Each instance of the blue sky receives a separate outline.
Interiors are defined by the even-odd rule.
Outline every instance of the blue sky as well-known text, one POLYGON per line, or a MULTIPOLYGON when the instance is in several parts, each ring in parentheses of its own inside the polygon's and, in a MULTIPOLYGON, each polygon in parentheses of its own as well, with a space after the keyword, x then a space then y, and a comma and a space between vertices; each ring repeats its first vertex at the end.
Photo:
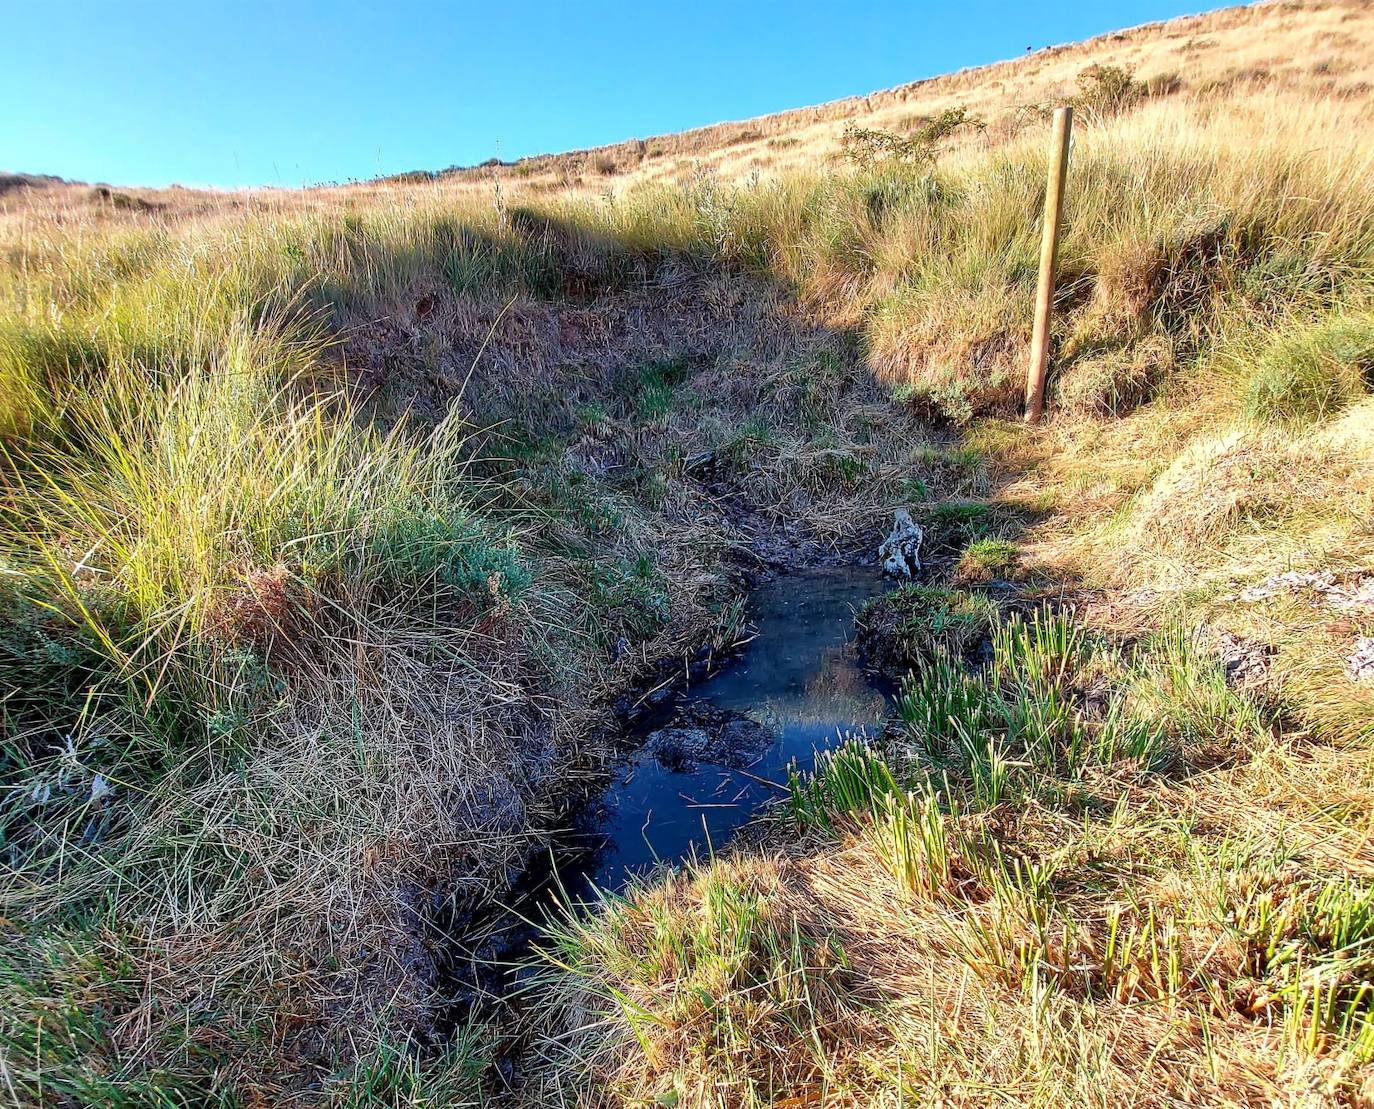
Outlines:
POLYGON ((1199 8, 1185 0, 1045 0, 1040 4, 811 0, 644 2, 509 0, 505 3, 307 2, 252 0, 0 0, 0 168, 122 184, 299 185, 570 149, 670 131, 862 93, 1199 8))

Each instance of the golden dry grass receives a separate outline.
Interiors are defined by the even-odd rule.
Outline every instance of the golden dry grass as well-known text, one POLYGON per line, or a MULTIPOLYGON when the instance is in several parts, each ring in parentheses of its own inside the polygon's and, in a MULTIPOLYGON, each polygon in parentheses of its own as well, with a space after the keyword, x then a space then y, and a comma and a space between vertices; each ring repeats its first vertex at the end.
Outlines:
MULTIPOLYGON (((974 497, 992 532, 940 536, 975 585, 1013 539, 1019 588, 1075 598, 1080 625, 1123 640, 1165 643, 1141 665, 1096 654, 1066 694, 1091 737, 1109 728, 1091 709, 1103 683, 1177 743, 1176 764, 1043 765, 1016 799, 941 814, 953 829, 1057 875, 1042 904, 996 868, 910 866, 895 845, 935 808, 874 811, 667 879, 568 931, 530 1038, 555 1068, 528 1059, 526 1099, 636 1104, 673 1093, 681 1104, 815 1103, 1304 1104, 1370 1099, 1365 1041, 1301 1007, 1322 994, 1254 956, 1232 914, 1266 906, 1307 922, 1331 881, 1357 905, 1370 878, 1369 746, 1374 690, 1348 676, 1347 655, 1374 617, 1309 589, 1243 599, 1281 571, 1330 572, 1349 589, 1374 570, 1374 400, 1361 346, 1374 301, 1373 8, 1361 3, 1272 3, 1169 22, 833 105, 619 148, 419 181, 229 194, 48 184, 0 193, 0 443, 4 444, 0 760, 6 781, 0 1084, 17 1103, 163 1100, 440 1104, 478 1097, 481 1045, 460 1035, 448 1051, 418 1045, 445 1014, 443 914, 499 890, 573 767, 594 771, 601 708, 665 659, 728 640, 739 614, 732 560, 776 553, 795 520, 818 548, 862 544, 896 504, 930 515, 974 497), (1064 97, 1089 63, 1131 67, 1147 93, 1120 112, 1082 112, 1070 184, 1049 421, 1033 432, 1012 421, 1028 330, 1045 138, 1027 107, 1064 97), (896 129, 956 106, 986 117, 988 128, 948 142, 934 165, 848 168, 835 162, 845 124, 896 129), (1263 682, 1238 691, 1192 646, 1229 633, 1269 660, 1263 682), (1108 960, 1103 935, 1110 909, 1177 959, 1108 960), (698 457, 729 498, 687 472, 698 457), (1284 368, 1309 353, 1304 388, 1284 368)), ((886 753, 910 787, 980 790, 971 766, 904 760, 919 737, 909 727, 886 753)), ((1281 943, 1321 960, 1321 940, 1279 930, 1281 943)))

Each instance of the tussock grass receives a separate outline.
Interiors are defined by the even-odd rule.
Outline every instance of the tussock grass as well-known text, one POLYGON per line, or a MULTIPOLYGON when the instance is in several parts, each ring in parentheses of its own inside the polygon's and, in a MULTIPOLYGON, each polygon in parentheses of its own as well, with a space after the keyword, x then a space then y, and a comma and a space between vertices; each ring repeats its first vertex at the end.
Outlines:
POLYGON ((1269 348, 1257 359, 1248 381, 1245 401, 1246 411, 1257 420, 1268 422, 1319 420, 1336 414, 1369 393, 1374 374, 1374 323, 1369 318, 1345 319, 1327 318, 1314 325, 1276 337, 1269 348))
MULTIPOLYGON (((497 885, 530 845, 554 764, 603 694, 658 654, 729 633, 739 611, 722 602, 708 549, 697 559, 685 530, 662 568, 697 583, 666 597, 653 551, 665 526, 601 484, 538 506, 492 458, 464 406, 429 420, 381 407, 353 387, 341 334, 421 278, 446 282, 449 298, 535 287, 553 249, 479 236, 483 222, 404 212, 292 219, 87 241, 53 227, 24 247, 24 279, 7 285, 5 370, 26 383, 3 440, 3 716, 5 912, 15 931, 4 963, 3 1028, 8 1086, 22 1099, 282 1099, 357 1063, 357 1074, 338 1087, 344 1101, 477 1088, 418 1047, 444 1013, 433 937, 450 905, 497 885), (565 698, 556 720, 539 699, 551 692, 565 698)), ((541 467, 539 489, 560 488, 541 467)))
POLYGON ((958 655, 971 651, 991 631, 994 605, 980 594, 937 587, 908 584, 865 603, 857 618, 858 640, 867 657, 876 665, 888 670, 901 672, 928 661, 936 652, 945 651, 958 655))

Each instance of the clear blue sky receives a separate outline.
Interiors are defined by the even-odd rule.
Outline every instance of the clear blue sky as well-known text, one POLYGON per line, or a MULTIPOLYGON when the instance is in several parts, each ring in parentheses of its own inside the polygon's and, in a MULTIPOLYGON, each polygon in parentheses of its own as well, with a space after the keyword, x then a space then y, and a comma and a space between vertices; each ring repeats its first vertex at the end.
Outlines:
POLYGON ((478 3, 228 0, 0 0, 0 168, 122 184, 299 185, 570 149, 654 134, 862 93, 1207 6, 1206 0, 1045 0, 1040 4, 877 0, 684 0, 512 0, 478 3))

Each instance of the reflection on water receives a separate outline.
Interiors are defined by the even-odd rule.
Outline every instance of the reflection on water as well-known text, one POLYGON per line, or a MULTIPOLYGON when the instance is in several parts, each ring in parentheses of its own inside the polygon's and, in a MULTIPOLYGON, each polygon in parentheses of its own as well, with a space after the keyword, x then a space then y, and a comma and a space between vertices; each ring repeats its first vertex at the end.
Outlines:
POLYGON ((773 733, 772 745, 751 752, 744 769, 730 769, 718 754, 691 760, 661 760, 646 749, 634 757, 589 810, 578 833, 581 849, 557 863, 561 879, 572 896, 586 896, 589 881, 604 890, 619 890, 632 874, 645 871, 660 861, 676 861, 721 844, 785 784, 790 763, 809 768, 816 750, 833 745, 844 733, 871 730, 885 715, 887 696, 859 666, 852 641, 853 615, 860 604, 883 588, 875 568, 837 567, 794 573, 761 585, 751 597, 751 618, 759 633, 736 660, 680 697, 676 709, 683 718, 691 718, 694 704, 744 714, 767 726, 773 733))

